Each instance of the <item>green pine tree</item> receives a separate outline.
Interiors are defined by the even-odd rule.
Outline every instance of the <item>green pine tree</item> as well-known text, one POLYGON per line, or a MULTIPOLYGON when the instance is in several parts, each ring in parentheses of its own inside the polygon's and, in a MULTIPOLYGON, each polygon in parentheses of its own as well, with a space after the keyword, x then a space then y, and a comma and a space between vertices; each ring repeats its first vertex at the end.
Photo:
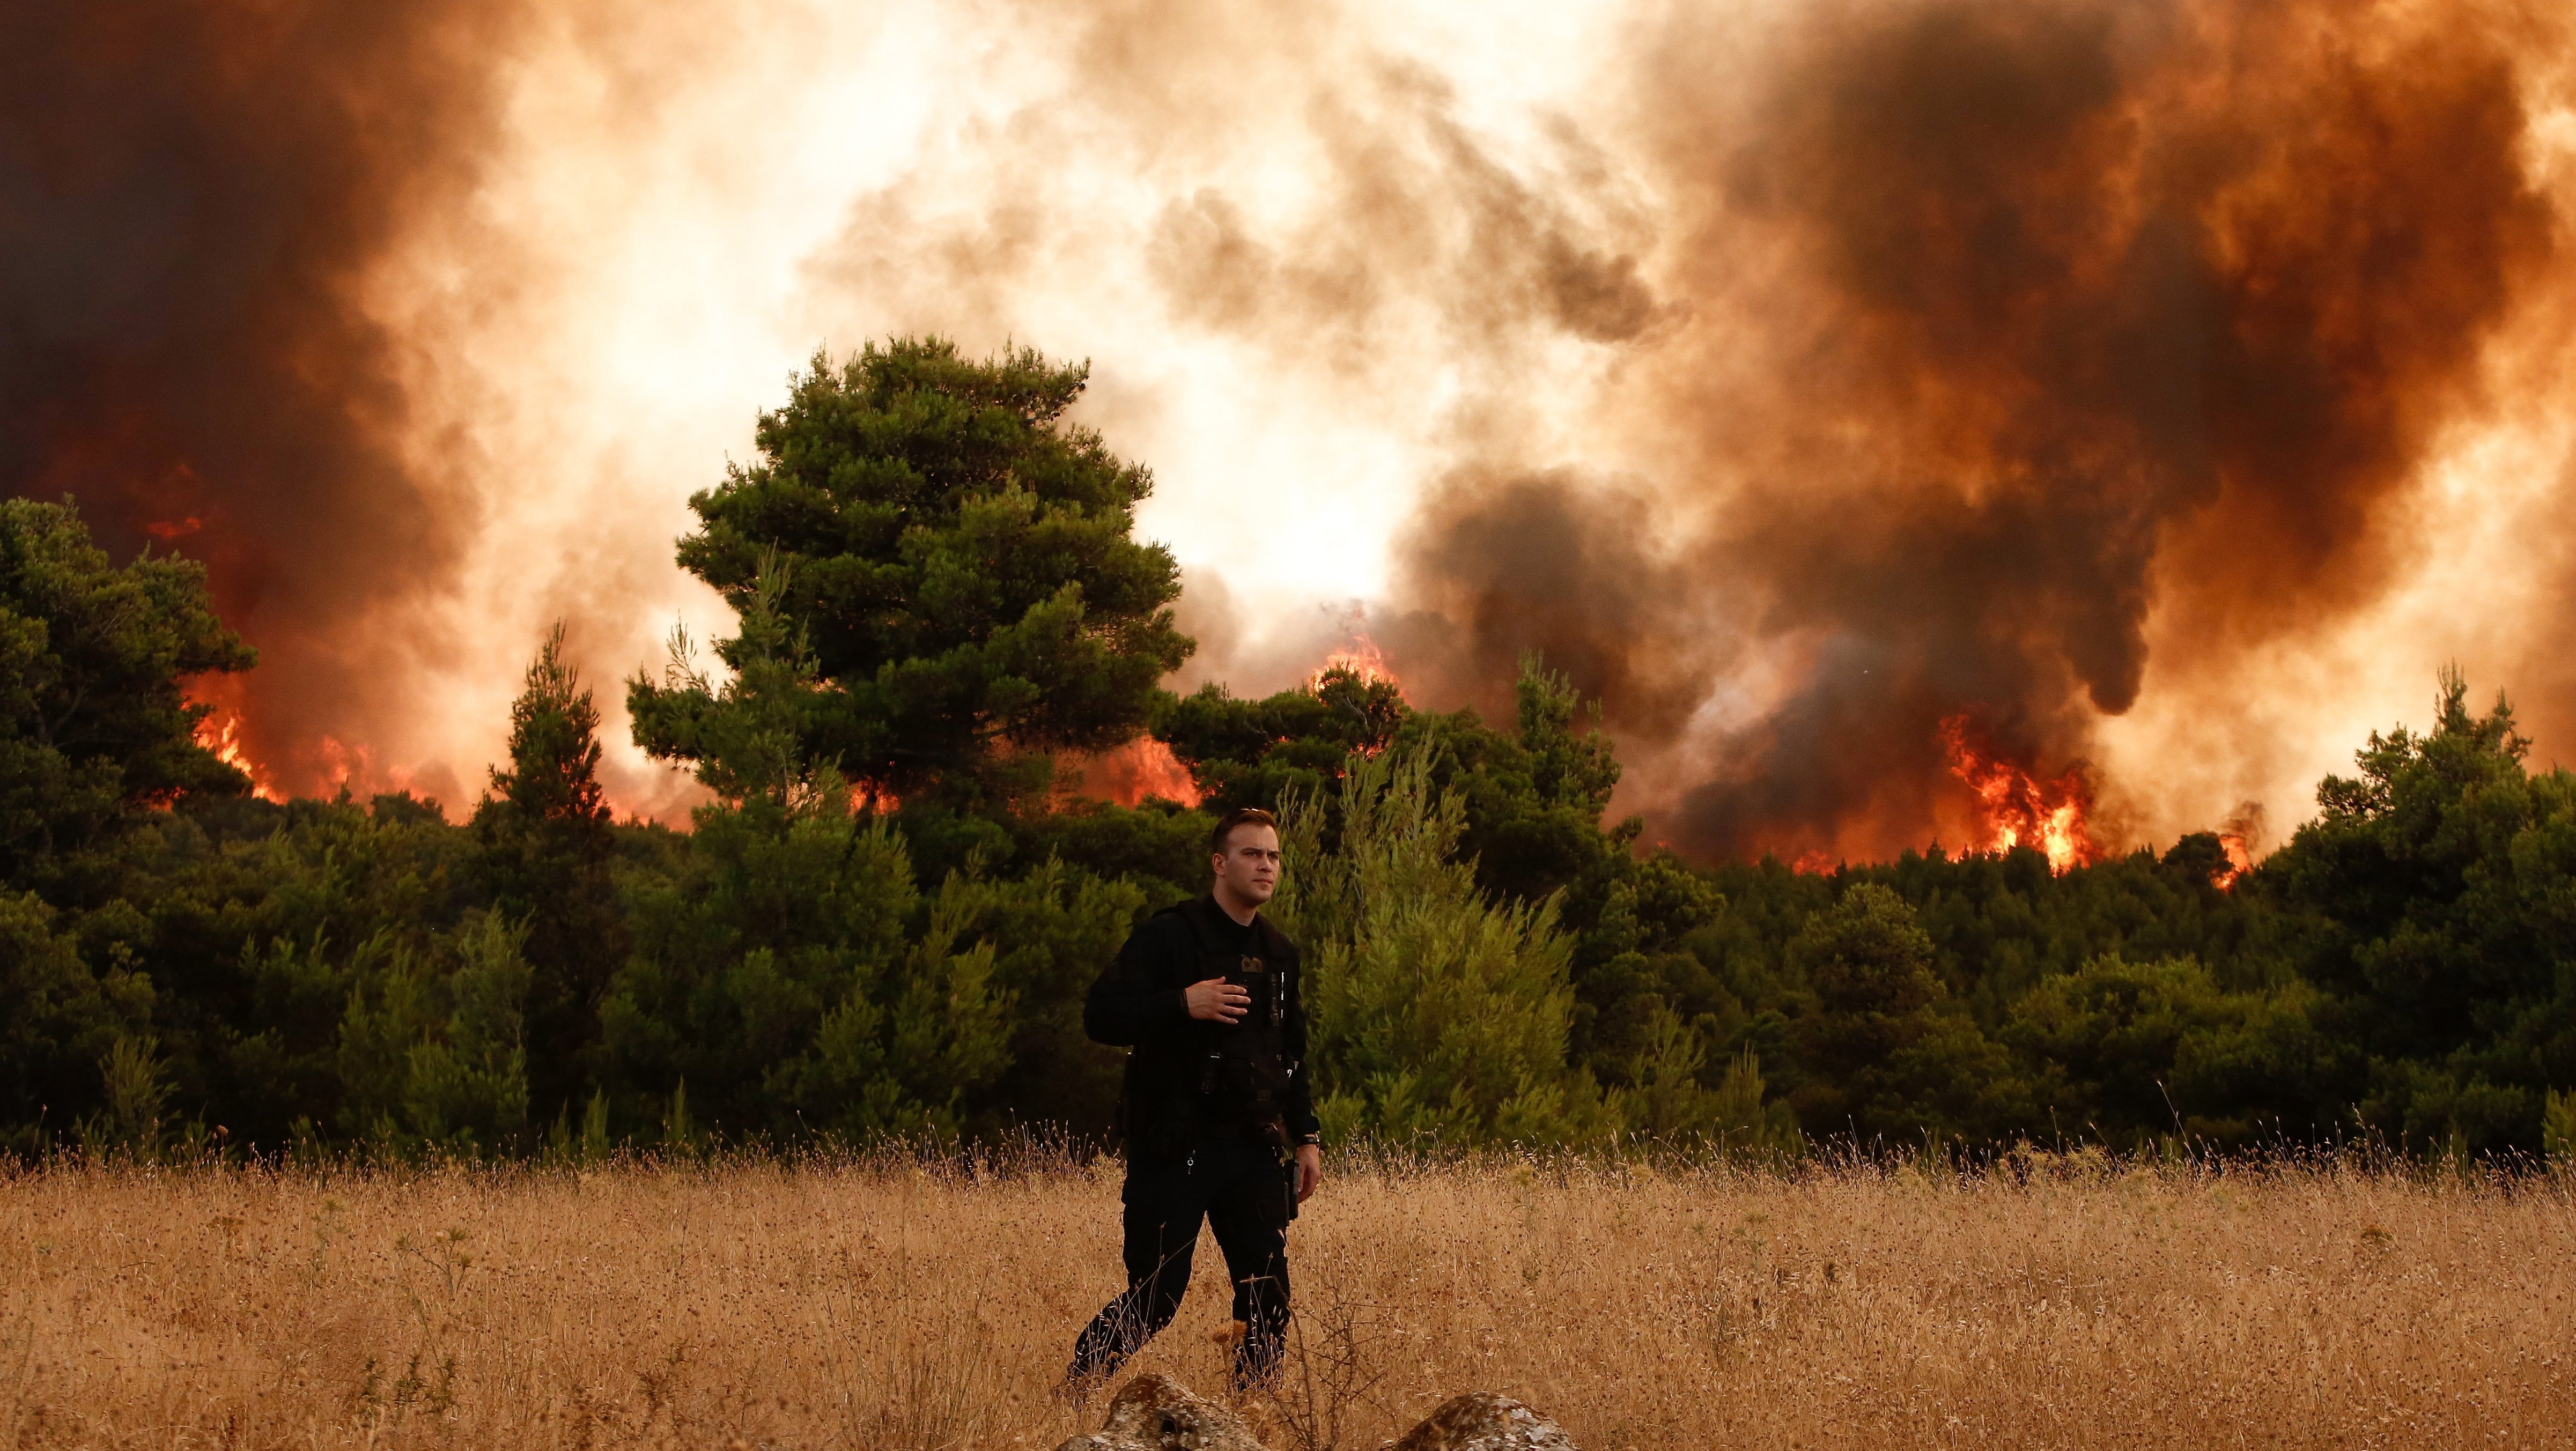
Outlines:
MULTIPOLYGON (((737 672, 762 655, 801 654, 816 677, 811 699, 763 724, 793 737, 786 747, 800 760, 833 763, 849 782, 905 800, 1014 801, 1045 786, 1049 751, 1114 748, 1141 732, 1162 695, 1157 684, 1193 647, 1171 624, 1178 570, 1167 550, 1130 539, 1136 505, 1151 492, 1150 474, 1113 456, 1096 434, 1064 419, 1087 380, 1087 366, 1056 366, 1029 349, 974 363, 936 338, 872 344, 837 368, 819 354, 783 409, 762 415, 755 436, 761 459, 691 499, 703 527, 680 542, 679 561, 744 612, 762 591, 781 637, 719 640, 715 653, 737 672)), ((701 762, 728 749, 715 691, 687 672, 628 688, 638 741, 660 757, 701 762)))
POLYGON ((1457 795, 1436 789, 1425 753, 1391 752, 1377 758, 1353 757, 1337 792, 1338 839, 1327 849, 1325 804, 1316 794, 1293 790, 1282 804, 1282 839, 1288 866, 1274 911, 1304 950, 1312 1070, 1329 1135, 1364 1131, 1394 1139, 1456 1143, 1562 1143, 1607 1137, 1617 1127, 1616 1113, 1589 1076, 1567 1067, 1566 1050, 1573 997, 1568 974, 1573 943, 1556 925, 1554 904, 1499 901, 1478 887, 1473 863, 1458 856, 1466 810, 1457 795))

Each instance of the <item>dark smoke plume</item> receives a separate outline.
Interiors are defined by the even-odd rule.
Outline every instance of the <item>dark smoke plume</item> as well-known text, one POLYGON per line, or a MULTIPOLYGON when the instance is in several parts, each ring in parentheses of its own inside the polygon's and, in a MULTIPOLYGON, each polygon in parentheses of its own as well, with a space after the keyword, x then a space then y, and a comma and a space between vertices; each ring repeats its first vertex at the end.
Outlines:
MULTIPOLYGON (((2440 6, 2285 0, 1843 0, 1674 10, 1626 37, 1573 116, 1538 115, 1519 141, 1371 10, 1111 0, 976 18, 1066 66, 1060 85, 991 114, 977 95, 895 176, 857 166, 842 236, 808 257, 780 372, 814 346, 919 329, 1100 355, 1090 418, 1116 440, 1189 438, 1160 387, 1208 339, 1252 360, 1261 417, 1355 420, 1442 460, 1398 556, 1399 596, 1364 619, 1422 702, 1498 704, 1517 656, 1535 648, 1603 697, 1656 834, 1702 854, 1916 846, 1966 819, 1940 723, 1968 715, 1978 739, 2054 780, 2098 749, 2109 716, 2205 696, 2224 744, 2220 687, 2265 652, 2333 630, 2423 573, 2399 521, 2446 429, 2488 416, 2498 336, 2530 340, 2537 298, 2564 291, 2532 117, 2563 104, 2569 23, 2521 0, 2440 6), (1096 337, 1057 304, 1125 268, 1144 291, 1096 337), (1311 156, 1312 199, 1276 188, 1275 156, 1311 156)), ((0 0, 0 489, 79 500, 114 548, 177 547, 209 559, 224 612, 264 652, 246 701, 247 747, 286 790, 328 787, 333 736, 356 754, 422 715, 424 680, 452 669, 460 571, 565 575, 545 606, 597 634, 594 680, 663 626, 620 614, 670 569, 654 506, 716 477, 725 440, 659 433, 631 491, 578 475, 621 466, 552 453, 558 411, 613 441, 636 402, 566 349, 518 371, 524 343, 593 326, 633 297, 607 288, 558 313, 537 297, 667 210, 564 217, 514 271, 507 223, 438 306, 389 308, 378 292, 424 234, 471 229, 481 181, 712 174, 768 144, 699 153, 643 117, 694 93, 716 126, 764 125, 773 79, 820 86, 843 53, 801 67, 809 10, 653 6, 532 26, 517 0, 41 7, 0 0), (476 548, 516 503, 502 486, 595 503, 528 517, 629 516, 579 539, 476 548), (533 90, 612 93, 498 136, 503 89, 520 55, 554 57, 533 90), (520 424, 477 434, 476 389, 506 390, 520 424), (463 328, 500 318, 451 356, 422 316, 463 328), (735 30, 797 35, 775 47, 730 45, 735 30), (775 76, 732 66, 795 51, 775 76)), ((1221 596, 1192 571, 1208 641, 1202 672, 1259 689, 1300 679, 1346 632, 1343 602, 1221 596)), ((702 210, 770 217, 771 191, 705 182, 702 210)), ((419 783, 459 805, 481 763, 457 758, 419 783)), ((472 641, 505 691, 529 642, 472 641)), ((668 257, 757 274, 777 257, 678 249, 668 257)), ((2543 620, 2528 653, 2555 671, 2566 650, 2543 620)), ((658 371, 693 379, 698 353, 675 346, 658 371)))
POLYGON ((1442 525, 1409 543, 1415 607, 1378 625, 1382 645, 1409 670, 1408 683, 1420 699, 1463 699, 1507 719, 1520 653, 1531 650, 1618 707, 1622 728, 1665 739, 1680 733, 1706 684, 1709 661, 1689 643, 1697 585, 1687 564, 1666 557, 1655 541, 1656 510, 1646 499, 1556 471, 1495 477, 1468 471, 1443 482, 1425 502, 1442 525))
POLYGON ((330 769, 311 749, 326 734, 362 746, 366 723, 399 706, 421 652, 437 648, 416 608, 433 600, 475 524, 470 497, 406 458, 402 343, 370 319, 370 268, 419 216, 461 192, 494 127, 486 79, 509 38, 509 14, 487 0, 399 0, 367 5, 161 0, 91 6, 9 1, 0 30, 0 408, 0 489, 35 497, 75 496, 101 542, 124 554, 152 545, 206 558, 223 615, 262 651, 261 667, 244 679, 246 745, 291 790, 323 787, 330 769))
POLYGON ((2404 8, 2246 0, 1905 0, 1804 11, 1749 105, 1722 83, 1739 31, 1683 23, 1650 45, 1639 105, 1664 185, 1684 206, 1656 283, 1689 302, 1691 324, 1638 360, 1624 422, 1673 443, 1658 571, 1618 544, 1644 533, 1561 478, 1525 477, 1439 495, 1409 542, 1412 593, 1459 631, 1477 667, 1535 645, 1606 697, 1614 730, 1671 760, 1679 803, 1656 825, 1679 845, 1713 856, 1820 846, 1873 854, 1923 842, 1965 814, 1938 733, 1956 713, 2038 773, 2081 762, 2094 720, 2130 709, 2147 674, 2151 626, 2218 658, 2320 627, 2371 598, 2397 560, 2384 521, 2441 426, 2481 406, 2481 349, 2555 262, 2554 216, 2523 167, 2531 105, 2515 61, 2539 30, 2498 7, 2404 8), (1715 734, 1685 740, 1675 702, 1766 673, 1789 683, 1757 704, 1717 702, 1715 734))

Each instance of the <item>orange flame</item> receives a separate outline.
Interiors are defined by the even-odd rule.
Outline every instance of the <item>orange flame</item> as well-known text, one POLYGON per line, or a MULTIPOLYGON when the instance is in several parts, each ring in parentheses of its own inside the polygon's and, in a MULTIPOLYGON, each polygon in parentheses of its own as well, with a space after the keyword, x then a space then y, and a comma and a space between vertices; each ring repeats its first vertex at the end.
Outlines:
POLYGON ((203 521, 199 518, 192 516, 176 521, 148 521, 143 527, 146 533, 165 543, 196 533, 203 527, 203 521))
POLYGON ((249 757, 240 740, 241 717, 230 705, 218 704, 213 712, 198 721, 194 733, 196 744, 251 779, 251 794, 259 799, 281 804, 285 799, 272 785, 266 771, 249 757))
POLYGON ((413 769, 398 765, 378 766, 373 748, 363 743, 345 743, 328 733, 321 736, 306 758, 320 762, 324 781, 333 789, 362 799, 375 794, 410 794, 417 783, 413 769))
POLYGON ((1806 875, 1830 875, 1839 864, 1838 860, 1828 852, 1818 849, 1809 849, 1798 853, 1789 864, 1791 872, 1806 875))
POLYGON ((2229 865, 2212 878, 2212 884, 2222 891, 2231 890, 2238 880, 2252 868, 2253 862, 2247 836, 2241 831, 2230 830, 2220 834, 2220 841, 2229 865))
POLYGON ((2019 766, 1982 750, 1970 740, 1967 715, 1945 718, 1939 729, 1954 774, 1976 794, 1982 808, 1984 840, 1971 849, 2000 854, 2022 845, 2044 852, 2054 874, 2100 861, 2105 853, 2090 839, 2086 819, 2092 803, 2089 788, 2079 772, 2070 772, 2052 781, 2036 779, 2019 766))
POLYGON ((1067 793, 1107 801, 1130 808, 1141 805, 1149 798, 1169 801, 1192 808, 1202 803, 1203 795, 1188 768, 1178 760, 1167 743, 1150 736, 1141 736, 1122 747, 1077 761, 1078 779, 1067 793))
POLYGON ((1402 691, 1402 683, 1389 666, 1379 648, 1366 633, 1355 633, 1351 647, 1330 653, 1322 665, 1308 677, 1305 687, 1310 693, 1320 691, 1327 676, 1336 671, 1346 671, 1354 675, 1364 684, 1387 683, 1402 691))

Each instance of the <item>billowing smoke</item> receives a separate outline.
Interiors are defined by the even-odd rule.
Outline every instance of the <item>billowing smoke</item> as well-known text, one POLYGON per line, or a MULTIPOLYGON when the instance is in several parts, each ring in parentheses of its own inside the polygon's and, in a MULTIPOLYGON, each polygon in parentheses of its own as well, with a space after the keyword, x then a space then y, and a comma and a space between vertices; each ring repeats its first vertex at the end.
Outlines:
MULTIPOLYGON (((288 787, 317 788, 329 772, 323 740, 362 752, 377 721, 413 707, 422 652, 437 649, 431 609, 478 522, 473 500, 417 458, 417 422, 401 379, 407 341, 370 318, 369 269, 410 225, 461 196, 490 140, 489 57, 510 40, 509 10, 488 0, 414 0, 370 6, 148 2, 107 6, 9 4, 0 81, 0 489, 44 498, 75 497, 100 540, 122 554, 150 545, 208 559, 222 613, 262 650, 261 667, 239 685, 245 744, 288 787)), ((452 801, 457 774, 430 769, 452 801)))
POLYGON ((1467 468, 1441 481, 1425 498, 1424 525, 1406 541, 1412 609, 1386 617, 1379 630, 1419 696, 1470 701, 1490 711, 1506 711, 1521 656, 1532 653, 1616 709, 1619 727, 1650 740, 1672 740, 1688 728, 1693 708, 1710 687, 1710 658, 1693 642, 1707 603, 1697 561, 1667 558, 1656 542, 1665 520, 1651 503, 1633 493, 1598 486, 1562 470, 1494 475, 1467 468))
MULTIPOLYGON (((1822 846, 1876 854, 1956 828, 1965 793, 1946 773, 1939 723, 1961 714, 2033 770, 2060 772, 2089 754, 2094 723, 2138 703, 2155 632, 2203 662, 2318 631, 2385 588, 2395 553, 2388 517, 2442 427, 2483 405, 2482 348, 2552 274, 2556 220, 2529 172, 2535 98, 2515 59, 2541 31, 2478 7, 1904 1, 1814 7, 1773 38, 1779 61, 1750 95, 1704 84, 1733 33, 1684 22, 1659 35, 1640 100, 1662 184, 1677 198, 1665 285, 1692 305, 1692 325, 1657 349, 1626 388, 1626 422, 1669 440, 1660 537, 1583 489, 1539 474, 1435 495, 1408 547, 1414 588, 1467 631, 1479 662, 1537 645, 1610 700, 1612 724, 1679 757, 1657 828, 1704 854, 1822 846), (1673 723, 1681 694, 1712 700, 1697 736, 1673 723), (1768 698, 1727 702, 1712 687, 1774 679, 1768 698)), ((2208 750, 2227 754, 2232 712, 2212 699, 2208 750)))
MULTIPOLYGON (((1195 3, 809 5, 771 0, 538 11, 504 0, 396 0, 344 14, 317 5, 13 8, 0 64, 0 489, 76 496, 109 542, 207 557, 224 611, 264 652, 241 701, 250 752, 285 789, 410 781, 457 806, 482 780, 521 664, 556 617, 605 705, 679 615, 703 638, 724 619, 671 565, 669 540, 811 351, 917 329, 1092 358, 1085 419, 1158 475, 1142 527, 1179 552, 1204 653, 1178 683, 1276 689, 1366 632, 1424 704, 1502 707, 1517 659, 1534 649, 1602 698, 1652 835, 1703 856, 1961 843, 1974 812, 1944 741, 1972 739, 2045 779, 2095 782, 2106 842, 2210 825, 2257 800, 2282 824, 2360 730, 2411 710, 2444 660, 2537 692, 2543 751, 2576 734, 2561 603, 2571 413, 2556 382, 2570 142, 2569 26, 2548 7, 2263 0, 1792 0, 1724 8, 1195 3)), ((675 809, 660 769, 612 749, 612 792, 626 809, 675 809)))

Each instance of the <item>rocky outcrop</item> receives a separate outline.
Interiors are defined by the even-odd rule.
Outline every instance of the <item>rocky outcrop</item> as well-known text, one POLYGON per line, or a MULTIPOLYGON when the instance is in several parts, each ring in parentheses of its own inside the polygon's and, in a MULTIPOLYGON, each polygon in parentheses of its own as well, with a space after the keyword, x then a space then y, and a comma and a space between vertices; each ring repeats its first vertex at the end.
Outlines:
MULTIPOLYGON (((1102 1431, 1064 1441, 1055 1451, 1267 1451, 1238 1418, 1222 1407, 1196 1397, 1176 1381, 1157 1373, 1134 1378, 1113 1397, 1102 1431)), ((1389 1444, 1385 1451, 1576 1451, 1574 1445, 1554 1423, 1513 1399, 1488 1392, 1473 1392, 1450 1399, 1398 1441, 1389 1444)))
POLYGON ((1392 1445, 1387 1451, 1575 1451, 1574 1445, 1556 1424, 1517 1401, 1491 1392, 1472 1392, 1452 1398, 1392 1445))
POLYGON ((1170 1377, 1147 1373, 1128 1382, 1112 1399, 1102 1431, 1062 1442, 1055 1451, 1267 1451, 1235 1416, 1220 1406, 1198 1398, 1170 1377))

